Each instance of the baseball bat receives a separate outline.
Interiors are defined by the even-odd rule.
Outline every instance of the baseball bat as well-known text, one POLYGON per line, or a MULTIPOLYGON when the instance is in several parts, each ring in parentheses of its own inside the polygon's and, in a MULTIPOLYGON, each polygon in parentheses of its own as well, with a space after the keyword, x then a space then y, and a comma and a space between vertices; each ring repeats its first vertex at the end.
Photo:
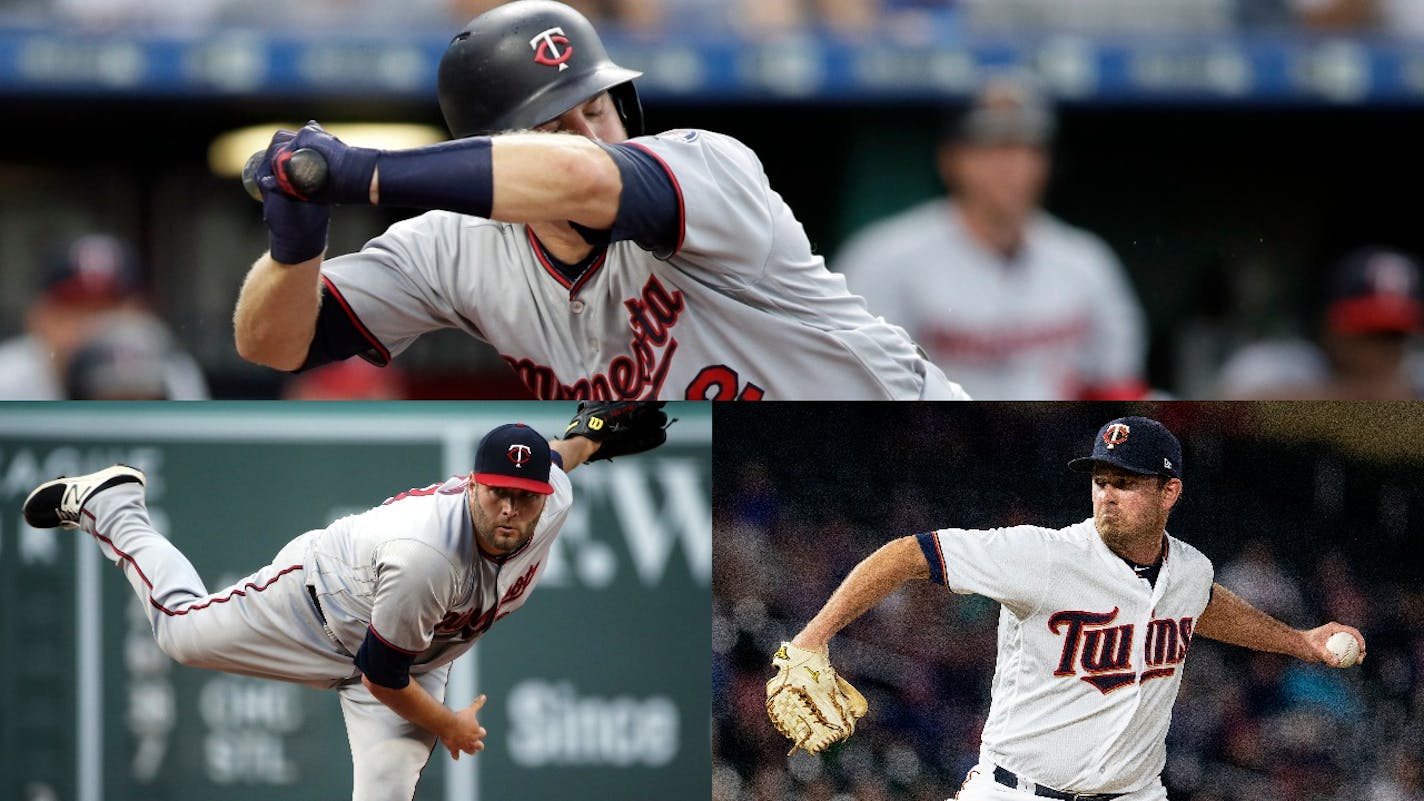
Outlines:
MULTIPOLYGON (((303 148, 294 152, 286 164, 286 172, 290 183, 295 190, 302 195, 309 196, 321 190, 326 183, 328 166, 322 154, 314 149, 303 148)), ((266 151, 257 151, 250 156, 245 165, 242 174, 242 182, 248 194, 255 200, 261 202, 262 198, 257 183, 257 172, 266 151)))

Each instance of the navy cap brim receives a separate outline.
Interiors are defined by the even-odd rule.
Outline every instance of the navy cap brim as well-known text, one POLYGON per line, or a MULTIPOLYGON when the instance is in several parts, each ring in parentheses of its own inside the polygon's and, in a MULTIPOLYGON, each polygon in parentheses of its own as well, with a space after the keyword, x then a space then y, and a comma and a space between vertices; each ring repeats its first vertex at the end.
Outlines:
POLYGON ((1172 475, 1165 471, 1144 471, 1110 459, 1089 456, 1073 459, 1067 464, 1070 469, 1080 472, 1092 472, 1094 466, 1100 463, 1113 466, 1131 473, 1142 475, 1172 475))

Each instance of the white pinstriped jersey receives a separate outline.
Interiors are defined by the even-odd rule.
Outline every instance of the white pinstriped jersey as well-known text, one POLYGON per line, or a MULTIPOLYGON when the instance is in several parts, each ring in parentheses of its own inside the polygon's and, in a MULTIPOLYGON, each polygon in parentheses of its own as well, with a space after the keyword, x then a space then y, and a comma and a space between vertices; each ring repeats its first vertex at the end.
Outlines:
POLYGON ((960 594, 980 594, 1000 602, 998 652, 989 717, 982 734, 981 757, 1036 783, 1063 791, 1117 793, 1131 792, 1156 780, 1165 763, 1165 740, 1195 622, 1208 604, 1213 577, 1212 563, 1197 549, 1168 535, 1165 557, 1154 587, 1104 544, 1091 519, 1057 530, 1028 525, 987 530, 942 529, 921 537, 933 578, 960 594))
POLYGON ((1140 392, 1146 346, 1144 317, 1123 269, 1113 252, 1097 237, 1040 212, 1028 223, 1023 250, 1011 261, 989 250, 970 235, 954 202, 942 199, 924 203, 869 227, 849 241, 832 265, 845 274, 851 290, 864 297, 871 312, 907 329, 935 363, 977 400, 1068 400, 1094 393, 1140 392))
POLYGON ((521 550, 497 560, 484 555, 477 548, 467 499, 465 475, 453 477, 441 484, 405 492, 368 511, 336 520, 312 540, 306 567, 330 628, 348 651, 355 655, 365 637, 368 623, 381 639, 401 650, 418 654, 410 672, 422 673, 448 663, 464 653, 495 622, 522 606, 540 577, 551 546, 571 510, 572 488, 566 473, 554 466, 549 472, 553 490, 531 540, 521 550))
POLYGON ((380 363, 405 349, 425 331, 455 327, 494 346, 539 398, 786 399, 906 399, 963 397, 963 392, 924 358, 904 331, 872 315, 813 251, 801 224, 771 186, 755 154, 731 137, 705 131, 683 130, 629 140, 657 159, 672 178, 681 208, 681 234, 673 251, 661 259, 630 241, 614 242, 579 278, 571 280, 550 264, 528 227, 446 212, 431 212, 395 225, 356 253, 327 260, 322 270, 329 287, 357 320, 371 346, 365 356, 380 363))

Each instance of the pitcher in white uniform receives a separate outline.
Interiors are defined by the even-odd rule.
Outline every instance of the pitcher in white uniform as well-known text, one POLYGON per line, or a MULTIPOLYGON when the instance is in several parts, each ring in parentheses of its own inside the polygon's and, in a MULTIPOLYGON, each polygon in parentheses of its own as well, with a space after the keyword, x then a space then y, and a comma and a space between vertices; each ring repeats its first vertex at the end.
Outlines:
POLYGON ((1103 425, 1090 455, 1068 463, 1075 469, 1091 473, 1092 518, 1060 529, 1026 525, 986 530, 947 528, 891 541, 859 564, 792 643, 808 649, 825 649, 832 636, 910 579, 930 579, 959 594, 980 594, 999 602, 998 651, 988 719, 983 731, 979 761, 955 797, 969 801, 1026 801, 1033 797, 1095 801, 1163 801, 1167 796, 1159 777, 1165 761, 1165 740, 1185 661, 1195 635, 1338 667, 1338 659, 1325 647, 1330 635, 1343 630, 1356 638, 1364 654, 1364 638, 1357 629, 1336 623, 1299 631, 1261 612, 1213 580, 1213 564, 1194 547, 1165 531, 1169 513, 1183 492, 1181 445, 1159 421, 1126 416, 1103 425))
POLYGON ((454 141, 397 152, 349 147, 311 123, 298 132, 278 131, 257 173, 272 247, 253 265, 237 302, 234 334, 241 356, 278 369, 300 370, 357 355, 383 366, 425 332, 453 327, 493 346, 539 399, 944 399, 965 397, 921 352, 905 331, 873 315, 814 251, 800 222, 771 186, 756 154, 732 137, 703 130, 676 130, 642 137, 642 111, 631 81, 640 75, 609 60, 591 23, 571 8, 552 0, 515 0, 476 17, 446 50, 439 67, 439 100, 454 141), (324 260, 330 204, 384 204, 433 211, 393 226, 358 252, 324 260), (300 192, 290 177, 291 156, 303 148, 318 151, 328 164, 325 184, 300 192))
POLYGON ((145 504, 143 473, 121 464, 87 475, 45 482, 24 501, 24 517, 31 526, 77 528, 95 537, 104 555, 121 567, 149 616, 158 646, 183 665, 338 690, 352 753, 354 801, 408 801, 437 740, 456 758, 483 750, 486 731, 476 719, 486 697, 455 711, 442 705, 450 665, 496 622, 520 608, 538 583, 550 549, 572 507, 572 487, 566 474, 594 454, 599 444, 580 435, 550 442, 522 423, 494 428, 478 445, 474 473, 395 495, 380 505, 296 537, 266 566, 228 588, 210 593, 188 559, 151 524, 145 504))

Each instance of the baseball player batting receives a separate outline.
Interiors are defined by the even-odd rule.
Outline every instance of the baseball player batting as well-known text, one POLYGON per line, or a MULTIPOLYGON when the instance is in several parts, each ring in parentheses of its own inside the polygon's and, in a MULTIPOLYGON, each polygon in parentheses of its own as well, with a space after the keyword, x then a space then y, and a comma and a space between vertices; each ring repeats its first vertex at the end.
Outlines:
POLYGON ((295 372, 356 355, 383 366, 426 332, 454 327, 493 346, 539 399, 946 399, 966 396, 921 354, 904 330, 874 316, 814 252, 801 224, 768 181, 758 157, 735 138, 704 130, 675 130, 644 137, 641 106, 631 81, 642 74, 613 64, 587 18, 553 0, 516 0, 477 16, 451 43, 438 66, 438 101, 454 140, 425 148, 385 151, 347 146, 313 123, 296 132, 279 131, 250 175, 263 199, 271 249, 253 265, 237 301, 234 337, 244 359, 295 372), (324 259, 330 206, 368 204, 430 210, 391 227, 355 253, 324 259), (325 165, 313 182, 311 164, 325 165))
POLYGON ((768 682, 767 709, 775 725, 799 747, 815 752, 851 735, 868 708, 864 698, 830 667, 827 644, 836 633, 911 579, 929 579, 959 594, 981 594, 1000 603, 997 664, 978 762, 955 797, 967 801, 1026 801, 1033 797, 1087 801, 1164 801, 1165 740, 1186 657, 1195 635, 1338 667, 1363 659, 1365 642, 1359 630, 1336 623, 1299 631, 1261 612, 1213 580, 1213 565, 1200 551, 1165 530, 1169 515, 1183 492, 1181 448, 1175 436, 1157 420, 1126 416, 1103 425, 1089 455, 1069 462, 1070 468, 1091 473, 1092 518, 1057 530, 1030 525, 984 530, 947 528, 891 541, 857 565, 809 624, 772 658, 780 672, 768 682))
POLYGON ((187 558, 152 526, 145 504, 145 475, 132 467, 117 465, 90 474, 44 482, 27 497, 22 511, 31 527, 80 529, 94 537, 105 556, 120 566, 143 605, 160 649, 183 665, 337 690, 353 756, 353 801, 408 801, 437 741, 455 758, 482 751, 487 732, 477 719, 487 697, 455 711, 442 704, 450 665, 497 622, 522 607, 539 581, 552 544, 569 515, 574 500, 567 473, 586 461, 653 448, 665 441, 666 418, 658 405, 581 408, 565 439, 550 442, 523 424, 507 424, 489 432, 479 444, 472 474, 398 493, 374 508, 298 536, 281 549, 271 563, 226 589, 210 593, 187 558))

